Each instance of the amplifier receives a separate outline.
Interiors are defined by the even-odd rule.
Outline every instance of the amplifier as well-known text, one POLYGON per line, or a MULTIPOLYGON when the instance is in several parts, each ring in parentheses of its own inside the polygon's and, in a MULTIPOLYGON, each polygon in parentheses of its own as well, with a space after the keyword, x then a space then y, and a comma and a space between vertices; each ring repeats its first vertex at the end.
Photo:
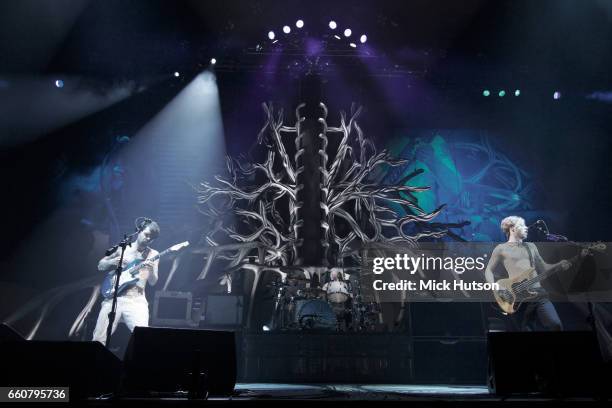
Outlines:
POLYGON ((157 291, 155 294, 153 308, 153 315, 151 321, 151 326, 186 327, 193 327, 194 323, 192 319, 192 292, 166 291, 157 291))
POLYGON ((243 296, 227 295, 208 295, 205 299, 204 309, 200 322, 200 327, 233 327, 240 326, 243 320, 244 300, 243 296))

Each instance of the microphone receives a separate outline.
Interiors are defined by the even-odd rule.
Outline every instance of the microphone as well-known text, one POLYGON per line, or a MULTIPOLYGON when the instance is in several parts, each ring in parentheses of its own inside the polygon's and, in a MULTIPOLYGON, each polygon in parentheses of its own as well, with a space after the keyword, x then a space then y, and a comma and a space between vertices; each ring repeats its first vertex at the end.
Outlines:
POLYGON ((539 219, 533 224, 531 225, 536 225, 535 229, 536 228, 544 234, 547 241, 558 242, 564 242, 568 241, 568 238, 562 235, 558 234, 551 234, 549 230, 545 221, 541 219, 539 219))
POLYGON ((538 219, 532 224, 527 227, 529 228, 534 227, 540 231, 545 234, 549 234, 549 230, 544 220, 540 219, 538 219))

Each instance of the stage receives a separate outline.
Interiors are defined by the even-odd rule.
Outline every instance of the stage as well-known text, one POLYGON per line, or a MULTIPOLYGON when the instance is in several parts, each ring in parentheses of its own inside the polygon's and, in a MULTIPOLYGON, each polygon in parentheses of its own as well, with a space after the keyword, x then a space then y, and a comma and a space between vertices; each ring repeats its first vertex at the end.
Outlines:
POLYGON ((283 404, 323 402, 337 407, 360 401, 419 405, 590 402, 608 398, 612 369, 612 80, 612 1, 532 0, 361 0, 172 0, 21 0, 0 2, 0 155, 3 192, 0 249, 0 392, 13 399, 36 388, 53 387, 69 392, 69 399, 100 406, 116 404, 283 404))
POLYGON ((474 401, 495 399, 490 395, 486 386, 455 386, 433 385, 357 384, 290 384, 268 383, 238 383, 236 387, 236 396, 232 399, 289 399, 344 400, 348 401, 353 400, 400 401, 412 400, 429 401, 449 399, 458 400, 467 400, 474 401))
MULTIPOLYGON (((396 405, 402 403, 408 403, 412 406, 424 407, 439 406, 497 406, 522 405, 533 402, 539 406, 551 406, 561 404, 600 404, 603 400, 594 398, 573 398, 545 397, 532 394, 519 395, 508 397, 499 397, 491 394, 485 386, 414 385, 379 384, 375 385, 343 384, 293 384, 271 383, 237 383, 234 396, 225 398, 211 398, 204 403, 215 406, 231 404, 242 406, 286 406, 286 404, 305 406, 313 403, 337 406, 358 404, 362 401, 368 403, 396 405)), ((163 395, 156 398, 122 398, 115 400, 101 398, 85 401, 88 406, 105 406, 131 404, 137 402, 152 406, 185 405, 192 406, 204 404, 202 400, 188 400, 186 395, 176 396, 163 395)))

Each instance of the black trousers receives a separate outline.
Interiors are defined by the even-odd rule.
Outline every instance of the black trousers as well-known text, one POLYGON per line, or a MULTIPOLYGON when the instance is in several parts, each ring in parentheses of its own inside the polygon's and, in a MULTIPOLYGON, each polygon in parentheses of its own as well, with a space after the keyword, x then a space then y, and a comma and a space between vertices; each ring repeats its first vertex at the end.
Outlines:
POLYGON ((536 331, 540 330, 551 331, 559 331, 563 330, 562 322, 554 306, 547 296, 538 296, 538 297, 530 301, 523 303, 515 315, 517 319, 517 324, 521 331, 536 331))

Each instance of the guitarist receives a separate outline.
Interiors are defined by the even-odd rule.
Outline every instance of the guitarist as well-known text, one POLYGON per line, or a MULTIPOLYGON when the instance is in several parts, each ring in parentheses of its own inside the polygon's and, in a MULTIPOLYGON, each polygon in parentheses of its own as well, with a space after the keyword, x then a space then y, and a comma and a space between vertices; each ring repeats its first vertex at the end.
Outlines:
MULTIPOLYGON (((147 282, 152 286, 156 284, 158 279, 158 266, 159 260, 152 262, 146 261, 159 253, 148 246, 159 236, 160 228, 155 221, 145 218, 138 226, 139 231, 135 243, 130 246, 126 247, 123 262, 124 266, 136 260, 144 260, 145 264, 139 272, 139 280, 131 287, 119 294, 117 300, 116 313, 112 331, 114 333, 119 322, 123 321, 132 333, 135 326, 149 326, 149 312, 148 303, 145 296, 145 287, 147 282)), ((112 299, 105 299, 102 304, 93 334, 93 340, 105 344, 108 324, 108 315, 112 307, 112 299)), ((120 256, 120 248, 112 254, 101 259, 98 264, 98 270, 102 272, 108 272, 117 268, 120 256)))
MULTIPOLYGON (((571 261, 563 260, 554 264, 547 264, 542 258, 535 244, 523 242, 527 237, 528 229, 523 218, 516 216, 510 216, 503 219, 500 226, 508 239, 505 243, 497 245, 492 253, 485 271, 485 279, 492 284, 495 280, 494 273, 501 263, 505 269, 510 279, 519 275, 529 268, 535 268, 534 275, 551 269, 562 270, 568 270, 572 265, 571 261)), ((523 313, 520 326, 522 330, 534 330, 538 325, 546 330, 562 330, 562 323, 554 306, 550 300, 544 288, 537 282, 529 290, 538 294, 528 302, 518 311, 523 313)), ((582 257, 587 255, 583 249, 582 257)))

